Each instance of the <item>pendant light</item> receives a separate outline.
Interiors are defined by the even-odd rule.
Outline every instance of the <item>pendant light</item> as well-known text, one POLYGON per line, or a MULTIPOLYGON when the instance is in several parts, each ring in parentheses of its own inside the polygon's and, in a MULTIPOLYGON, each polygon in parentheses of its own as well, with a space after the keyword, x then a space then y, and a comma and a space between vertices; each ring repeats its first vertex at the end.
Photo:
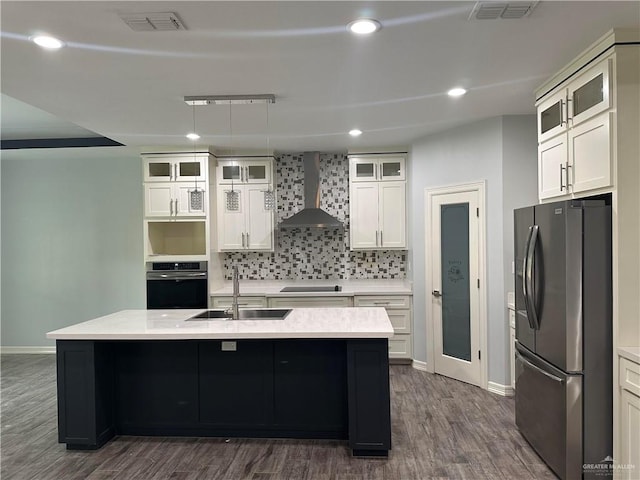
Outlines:
MULTIPOLYGON (((197 179, 198 173, 194 167, 194 188, 189 194, 189 198, 190 206, 191 210, 196 211, 203 211, 204 192, 202 189, 198 189, 197 179)), ((192 108, 193 122, 193 134, 192 138, 193 144, 194 166, 198 163, 197 159, 196 144, 197 139, 200 138, 197 134, 196 126, 195 111, 195 104, 192 108)))

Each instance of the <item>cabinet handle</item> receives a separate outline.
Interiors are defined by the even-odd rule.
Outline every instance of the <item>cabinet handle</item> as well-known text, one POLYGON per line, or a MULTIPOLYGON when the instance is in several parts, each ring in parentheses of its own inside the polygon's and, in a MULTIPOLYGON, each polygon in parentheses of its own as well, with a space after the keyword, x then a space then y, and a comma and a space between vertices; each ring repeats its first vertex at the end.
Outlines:
POLYGON ((573 117, 569 117, 569 102, 573 101, 572 100, 571 98, 567 98, 566 105, 566 123, 568 124, 569 121, 573 121, 573 117))
POLYGON ((175 201, 175 213, 177 216, 179 212, 178 205, 178 199, 173 200, 175 201))
POLYGON ((390 301, 374 301, 373 304, 376 305, 389 305, 390 303, 390 301))
POLYGON ((563 173, 565 169, 565 166, 562 164, 560 164, 560 190, 563 191, 566 187, 563 183, 563 173))
POLYGON ((174 164, 174 180, 177 180, 178 173, 177 172, 178 165, 176 164, 174 164))
POLYGON ((374 163, 373 165, 374 167, 374 178, 377 179, 378 179, 378 165, 374 163))
POLYGON ((383 246, 383 231, 380 231, 380 246, 383 246))
POLYGON ((247 231, 246 236, 246 246, 248 249, 250 245, 249 238, 249 234, 247 231))
POLYGON ((568 164, 570 163, 566 162, 566 168, 565 166, 566 174, 566 182, 567 190, 569 186, 572 186, 572 183, 569 182, 569 168, 573 168, 571 167, 573 166, 568 164))
POLYGON ((170 205, 170 215, 173 215, 173 201, 171 198, 169 203, 170 205))
POLYGON ((560 126, 567 124, 568 110, 568 104, 564 100, 560 100, 561 108, 561 121, 560 126))
POLYGON ((242 233, 242 246, 244 249, 245 245, 245 235, 246 234, 242 233))
POLYGON ((378 237, 379 239, 379 231, 376 230, 376 246, 380 245, 379 244, 378 237))

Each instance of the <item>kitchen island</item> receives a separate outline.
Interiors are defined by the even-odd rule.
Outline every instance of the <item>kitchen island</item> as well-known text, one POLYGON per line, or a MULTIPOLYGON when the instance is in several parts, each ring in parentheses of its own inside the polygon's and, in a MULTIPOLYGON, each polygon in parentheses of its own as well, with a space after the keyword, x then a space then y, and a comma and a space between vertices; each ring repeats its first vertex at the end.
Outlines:
POLYGON ((126 310, 48 333, 46 337, 56 339, 58 388, 58 440, 69 449, 97 449, 116 435, 318 438, 345 439, 356 456, 387 456, 391 445, 389 380, 388 375, 388 340, 394 333, 384 308, 295 308, 283 320, 189 320, 203 310, 126 310))

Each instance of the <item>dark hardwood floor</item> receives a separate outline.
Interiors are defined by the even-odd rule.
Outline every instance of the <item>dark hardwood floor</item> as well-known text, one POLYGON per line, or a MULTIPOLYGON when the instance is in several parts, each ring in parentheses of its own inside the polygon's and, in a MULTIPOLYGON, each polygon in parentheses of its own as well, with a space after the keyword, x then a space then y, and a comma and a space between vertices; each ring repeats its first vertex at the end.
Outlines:
POLYGON ((55 355, 1 355, 1 480, 89 479, 94 480, 174 479, 179 480, 214 479, 331 480, 514 479, 542 479, 555 477, 528 445, 516 429, 513 417, 513 399, 501 397, 472 386, 443 377, 418 371, 409 366, 395 365, 391 367, 392 433, 393 448, 388 459, 370 459, 352 458, 346 442, 317 440, 132 437, 117 437, 97 452, 68 451, 57 440, 55 355))

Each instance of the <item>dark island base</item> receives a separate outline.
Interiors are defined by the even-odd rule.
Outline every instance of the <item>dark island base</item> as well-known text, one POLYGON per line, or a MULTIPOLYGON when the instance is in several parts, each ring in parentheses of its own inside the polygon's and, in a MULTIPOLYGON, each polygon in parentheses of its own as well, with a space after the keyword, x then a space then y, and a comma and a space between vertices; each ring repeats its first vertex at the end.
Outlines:
POLYGON ((391 443, 388 347, 386 339, 294 339, 290 340, 224 340, 123 341, 57 340, 57 353, 59 442, 67 444, 67 449, 87 450, 98 449, 116 435, 203 436, 228 437, 346 439, 355 456, 387 456, 391 443))

